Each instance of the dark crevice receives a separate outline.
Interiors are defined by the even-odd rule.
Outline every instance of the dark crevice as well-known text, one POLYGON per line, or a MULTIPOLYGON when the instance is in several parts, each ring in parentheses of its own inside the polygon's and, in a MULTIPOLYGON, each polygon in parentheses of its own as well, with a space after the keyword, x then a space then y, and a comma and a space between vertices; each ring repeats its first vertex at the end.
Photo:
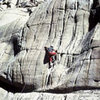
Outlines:
POLYGON ((85 18, 85 14, 83 14, 83 36, 85 33, 85 26, 84 22, 85 18))
POLYGON ((93 81, 97 82, 100 82, 100 80, 96 79, 93 81))
POLYGON ((66 9, 60 8, 56 8, 59 10, 64 10, 66 9))
POLYGON ((21 91, 22 93, 24 91, 25 87, 26 86, 24 81, 24 77, 21 66, 21 61, 19 61, 20 68, 20 72, 22 77, 23 87, 21 91))
POLYGON ((89 21, 89 31, 91 31, 94 27, 95 29, 95 25, 96 27, 97 23, 100 23, 100 6, 98 0, 93 0, 93 4, 90 12, 89 21))
MULTIPOLYGON (((4 79, 3 80, 1 76, 0 78, 1 79, 0 82, 0 87, 4 89, 9 92, 16 93, 22 93, 23 92, 24 93, 33 92, 31 91, 35 90, 34 85, 24 85, 17 83, 13 83, 13 84, 9 82, 4 79), (25 89, 22 91, 23 87, 25 89)), ((64 88, 59 89, 61 88, 59 88, 51 89, 43 91, 42 90, 40 91, 33 91, 36 92, 41 92, 44 93, 42 92, 47 93, 53 93, 60 94, 69 93, 82 90, 100 90, 100 87, 85 86, 80 86, 82 87, 78 86, 73 86, 75 87, 70 87, 62 89, 64 88)), ((93 81, 97 82, 99 81, 95 80, 93 81)))
POLYGON ((67 96, 64 96, 64 100, 67 100, 67 96))
POLYGON ((31 8, 27 8, 27 12, 29 13, 29 17, 32 13, 32 9, 31 8))
POLYGON ((99 0, 93 0, 92 10, 93 9, 95 9, 99 4, 99 0))
POLYGON ((75 25, 75 29, 73 29, 72 42, 74 39, 76 34, 77 26, 77 17, 75 13, 75 19, 74 17, 75 25))
POLYGON ((52 15, 50 25, 49 33, 49 37, 50 37, 52 28, 53 21, 54 13, 54 8, 52 8, 52 15))
POLYGON ((15 36, 14 35, 11 39, 12 45, 13 45, 14 55, 15 57, 21 50, 21 46, 19 44, 18 38, 15 36))
POLYGON ((51 93, 61 94, 70 93, 82 90, 100 90, 100 87, 96 87, 88 86, 80 86, 82 87, 78 86, 74 86, 76 87, 70 87, 63 89, 51 89, 50 91, 50 89, 46 91, 40 91, 42 92, 46 93, 44 92, 48 93, 46 92, 51 93))
POLYGON ((79 5, 80 5, 78 1, 77 3, 77 11, 79 9, 79 5))
POLYGON ((93 46, 89 49, 100 48, 100 46, 93 46))
POLYGON ((63 25, 62 34, 60 38, 60 46, 61 44, 63 35, 65 26, 65 14, 63 20, 63 25))
POLYGON ((77 15, 75 13, 74 22, 77 23, 77 15))
POLYGON ((67 0, 65 2, 65 14, 67 10, 67 0))
POLYGON ((7 81, 7 83, 5 82, 0 80, 0 87, 8 91, 8 92, 12 92, 15 93, 15 91, 18 92, 22 91, 21 90, 21 88, 17 88, 11 85, 11 82, 10 85, 7 81))
POLYGON ((51 73, 48 77, 47 84, 47 86, 51 84, 52 84, 52 80, 51 73))
POLYGON ((7 8, 11 8, 11 5, 9 1, 5 2, 3 2, 3 5, 7 5, 7 8))
POLYGON ((30 26, 27 22, 26 25, 29 29, 30 27, 30 26))
POLYGON ((29 85, 25 84, 15 83, 13 81, 13 83, 7 80, 2 77, 0 77, 0 87, 4 89, 9 92, 16 93, 22 93, 23 92, 24 93, 31 92, 35 89, 34 86, 35 85, 29 85), (24 86, 24 90, 23 88, 24 86), (22 90, 23 90, 23 91, 22 92, 22 90))
POLYGON ((36 33, 34 36, 34 42, 36 39, 36 33))

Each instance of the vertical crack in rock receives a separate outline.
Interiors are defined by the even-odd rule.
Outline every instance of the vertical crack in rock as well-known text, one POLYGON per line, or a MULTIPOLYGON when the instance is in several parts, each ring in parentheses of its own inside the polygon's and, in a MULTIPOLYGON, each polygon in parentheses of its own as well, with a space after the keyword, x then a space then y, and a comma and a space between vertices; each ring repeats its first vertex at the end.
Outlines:
POLYGON ((76 30, 77 29, 73 27, 73 33, 70 41, 66 48, 70 47, 68 48, 70 48, 71 44, 73 41, 75 37, 76 30))
POLYGON ((79 2, 76 0, 74 6, 74 8, 70 10, 74 11, 75 15, 73 16, 72 17, 74 21, 73 32, 71 40, 66 48, 70 47, 68 48, 72 47, 71 48, 71 49, 75 48, 76 40, 77 42, 78 34, 76 32, 78 28, 77 29, 78 25, 77 27, 78 18, 77 15, 78 17, 77 13, 79 8, 79 2), (73 46, 71 46, 71 45, 72 45, 73 46))
POLYGON ((85 18, 85 14, 83 14, 83 36, 85 34, 84 30, 85 30, 84 22, 85 18))
POLYGON ((49 38, 50 38, 52 27, 54 14, 54 7, 52 8, 52 12, 51 17, 52 15, 51 19, 49 32, 49 36, 48 34, 49 38))
POLYGON ((81 53, 82 53, 89 50, 91 46, 91 42, 93 37, 94 31, 94 29, 91 30, 91 31, 86 34, 83 38, 82 44, 82 48, 81 53))
POLYGON ((27 22, 26 24, 27 28, 31 29, 30 28, 30 26, 27 22))
POLYGON ((65 0, 65 14, 67 10, 67 0, 65 0))
POLYGON ((77 26, 77 14, 76 16, 77 12, 78 11, 76 11, 74 19, 75 25, 75 27, 73 31, 72 42, 74 39, 76 34, 77 26))
POLYGON ((26 50, 28 53, 28 48, 25 47, 26 37, 25 30, 25 26, 22 30, 21 43, 21 45, 22 49, 26 50))
POLYGON ((93 0, 93 4, 90 12, 89 21, 89 31, 90 31, 96 26, 99 21, 100 24, 100 8, 99 1, 97 0, 93 0))
POLYGON ((22 82, 23 86, 21 92, 23 92, 25 88, 24 76, 22 70, 22 65, 20 64, 22 64, 21 60, 18 60, 20 68, 20 72, 22 77, 22 82))
MULTIPOLYGON (((7 72, 6 76, 8 80, 13 82, 13 80, 11 79, 13 79, 11 75, 11 66, 10 65, 6 66, 9 68, 7 68, 7 72)), ((12 73, 12 75, 13 75, 13 74, 12 73)))
POLYGON ((91 1, 92 0, 89 0, 88 5, 88 9, 90 9, 91 1))
POLYGON ((64 9, 66 10, 64 10, 63 23, 62 34, 60 38, 60 42, 59 44, 60 46, 63 38, 63 35, 65 27, 65 16, 67 8, 67 0, 65 2, 65 8, 64 9))
POLYGON ((43 100, 43 94, 40 94, 40 96, 38 96, 37 100, 43 100))
POLYGON ((67 47, 69 46, 70 49, 70 46, 72 50, 73 49, 75 48, 75 44, 77 40, 78 36, 78 33, 76 32, 77 30, 77 19, 78 21, 77 17, 77 13, 78 9, 76 9, 75 14, 73 18, 74 22, 73 32, 70 43, 69 44, 67 47), (71 46, 72 44, 72 48, 71 46))
POLYGON ((50 78, 51 80, 51 76, 50 74, 47 78, 48 79, 47 82, 46 86, 47 84, 47 86, 50 85, 50 80, 51 82, 50 78))
POLYGON ((21 66, 22 68, 21 64, 22 62, 18 60, 20 67, 20 72, 22 76, 22 81, 24 85, 24 76, 22 72, 22 70, 21 66))
POLYGON ((46 86, 51 85, 52 85, 53 81, 52 83, 53 71, 54 68, 53 67, 49 69, 48 70, 45 80, 45 84, 46 86))
MULTIPOLYGON (((91 57, 92 49, 90 52, 90 58, 89 56, 90 60, 89 65, 87 72, 87 82, 88 82, 89 72, 89 71, 91 64, 91 57)), ((87 84, 88 84, 88 83, 87 83, 87 84)))
POLYGON ((81 65, 77 76, 75 80, 75 85, 76 85, 78 77, 84 64, 84 61, 86 60, 84 60, 86 57, 83 59, 82 58, 82 62, 80 61, 81 64, 79 65, 81 65))
POLYGON ((21 46, 19 44, 18 37, 16 36, 12 36, 11 42, 12 42, 14 52, 14 56, 16 56, 21 50, 21 46))
POLYGON ((14 71, 12 69, 12 84, 14 80, 14 71))
POLYGON ((64 96, 64 100, 67 100, 67 96, 68 95, 64 96))
POLYGON ((34 72, 34 76, 33 77, 37 76, 36 75, 36 72, 38 64, 39 54, 36 61, 35 71, 34 72))

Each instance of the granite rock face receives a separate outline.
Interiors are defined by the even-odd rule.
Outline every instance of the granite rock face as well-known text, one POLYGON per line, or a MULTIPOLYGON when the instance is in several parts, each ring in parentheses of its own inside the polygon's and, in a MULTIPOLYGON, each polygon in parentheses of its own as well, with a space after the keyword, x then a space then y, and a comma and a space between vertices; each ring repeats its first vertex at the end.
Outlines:
POLYGON ((43 0, 0 0, 0 10, 10 8, 14 8, 18 7, 16 8, 21 7, 22 9, 22 7, 26 8, 24 7, 35 7, 42 3, 43 2, 45 1, 43 0))
MULTIPOLYGON (((4 32, 5 29, 1 27, 0 31, 1 39, 0 37, 1 42, 0 44, 2 48, 1 48, 0 52, 1 56, 0 63, 1 64, 0 69, 0 81, 8 86, 9 85, 14 87, 15 88, 19 89, 20 92, 29 91, 38 91, 56 93, 60 92, 61 93, 73 92, 74 90, 87 89, 96 89, 100 88, 100 73, 99 69, 100 65, 100 35, 99 37, 100 29, 100 0, 45 0, 45 2, 44 2, 37 7, 30 16, 29 19, 25 25, 21 30, 20 32, 14 32, 14 34, 10 34, 9 29, 4 32), (45 50, 44 47, 48 47, 52 45, 58 52, 57 57, 57 58, 52 67, 49 65, 48 58, 45 50)), ((10 29, 12 31, 16 30, 14 26, 13 25, 14 29, 10 29)), ((21 24, 18 24, 18 28, 19 28, 21 24)), ((9 24, 8 25, 10 28, 9 24)))
POLYGON ((10 92, 8 92, 0 88, 0 100, 99 100, 100 98, 100 91, 96 90, 88 90, 80 91, 72 93, 64 94, 58 94, 44 93, 40 92, 42 93, 33 92, 29 93, 16 93, 14 94, 10 92))

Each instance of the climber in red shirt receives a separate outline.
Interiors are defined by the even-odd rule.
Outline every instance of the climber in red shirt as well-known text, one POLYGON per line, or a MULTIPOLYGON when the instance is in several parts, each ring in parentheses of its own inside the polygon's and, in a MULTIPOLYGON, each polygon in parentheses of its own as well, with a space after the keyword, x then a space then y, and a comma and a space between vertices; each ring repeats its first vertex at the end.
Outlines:
POLYGON ((56 51, 55 49, 54 51, 53 46, 48 47, 50 48, 45 47, 46 50, 48 54, 49 58, 49 62, 52 63, 56 60, 57 49, 56 51))

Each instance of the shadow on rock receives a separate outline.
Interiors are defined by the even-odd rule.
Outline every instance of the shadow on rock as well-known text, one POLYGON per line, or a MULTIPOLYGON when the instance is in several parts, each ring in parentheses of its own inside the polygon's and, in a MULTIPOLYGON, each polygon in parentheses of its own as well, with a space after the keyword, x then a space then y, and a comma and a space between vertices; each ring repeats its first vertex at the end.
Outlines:
POLYGON ((45 50, 45 54, 43 62, 45 64, 49 63, 49 55, 46 49, 45 50))

